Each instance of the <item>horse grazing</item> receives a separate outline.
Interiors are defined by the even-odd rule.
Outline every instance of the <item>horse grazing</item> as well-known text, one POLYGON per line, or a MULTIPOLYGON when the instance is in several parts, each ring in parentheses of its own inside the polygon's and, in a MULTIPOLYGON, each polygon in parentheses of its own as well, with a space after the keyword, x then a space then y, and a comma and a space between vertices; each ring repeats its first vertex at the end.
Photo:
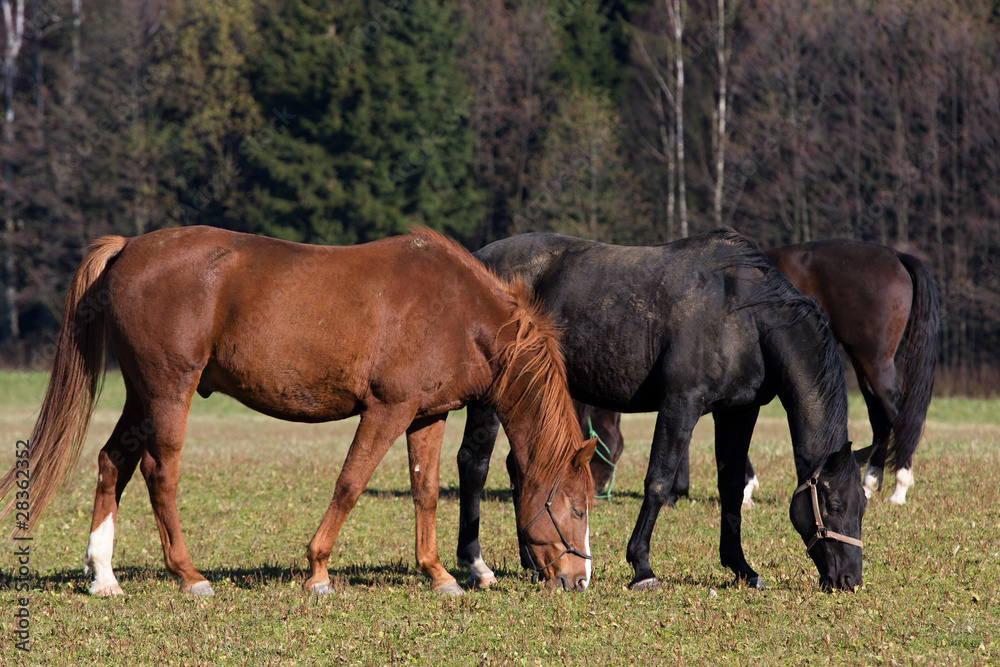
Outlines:
POLYGON ((846 351, 856 372, 860 389, 868 408, 874 448, 864 481, 867 494, 881 488, 884 467, 888 464, 896 470, 895 488, 889 499, 891 504, 905 504, 907 491, 913 484, 912 459, 920 439, 932 392, 940 322, 940 298, 937 284, 926 266, 918 258, 882 245, 842 239, 830 239, 788 246, 767 252, 768 257, 802 294, 815 298, 827 313, 834 336, 846 351), (898 370, 894 361, 905 332, 906 338, 898 370))
MULTIPOLYGON (((646 589, 660 586, 649 563, 649 544, 654 525, 687 452, 692 431, 702 414, 712 412, 715 423, 721 517, 720 561, 749 586, 762 587, 762 580, 746 561, 741 542, 741 506, 746 456, 759 408, 777 396, 787 410, 799 487, 791 499, 790 516, 819 572, 821 586, 849 589, 862 583, 861 523, 866 504, 859 468, 847 439, 847 400, 843 368, 824 315, 814 301, 801 296, 752 243, 732 231, 722 230, 656 247, 622 247, 553 234, 527 234, 491 243, 475 255, 502 277, 519 277, 535 290, 564 332, 562 342, 570 390, 575 399, 607 410, 658 413, 645 484, 644 500, 627 548, 627 559, 634 569, 633 588, 646 589)), ((483 403, 472 403, 459 456, 461 499, 458 561, 479 585, 489 585, 493 575, 482 559, 478 541, 479 499, 499 423, 483 403)))
MULTIPOLYGON (((765 254, 801 294, 815 298, 827 313, 834 338, 843 346, 856 372, 872 428, 872 452, 864 482, 866 496, 882 487, 882 475, 887 458, 896 469, 896 486, 888 501, 897 506, 906 503, 906 492, 913 484, 913 455, 916 451, 934 384, 934 368, 937 357, 937 338, 941 326, 940 294, 933 276, 921 260, 883 245, 845 239, 832 239, 776 248, 765 254), (905 332, 906 338, 898 369, 894 362, 905 332)), ((591 419, 599 442, 622 441, 614 412, 580 404, 576 405, 580 420, 591 419)), ((589 463, 596 493, 602 492, 624 448, 614 448, 605 460, 597 456, 589 463)), ((753 507, 751 495, 759 483, 748 458, 743 507, 753 507)), ((687 494, 688 467, 686 458, 674 484, 673 497, 687 494)))
MULTIPOLYGON (((523 491, 516 522, 520 538, 538 564, 536 572, 549 586, 581 591, 589 584, 588 504, 593 488, 588 465, 594 443, 583 443, 568 391, 555 328, 529 297, 522 283, 500 281, 456 244, 428 229, 351 248, 311 246, 204 227, 156 231, 136 238, 104 237, 95 242, 73 279, 66 300, 51 380, 29 446, 34 526, 64 473, 73 468, 81 450, 104 371, 104 358, 109 341, 117 357, 127 391, 123 413, 98 458, 99 477, 84 567, 93 572, 92 595, 121 594, 111 563, 114 531, 120 498, 137 465, 145 478, 161 539, 166 568, 186 593, 213 594, 210 583, 195 569, 182 536, 175 499, 188 410, 196 390, 203 398, 218 390, 263 413, 292 421, 323 422, 360 414, 360 422, 322 521, 306 552, 311 572, 303 588, 316 593, 330 593, 327 561, 343 523, 391 444, 405 431, 416 520, 416 562, 438 593, 459 594, 463 591, 438 560, 434 522, 439 484, 439 462, 446 414, 475 398, 497 410, 510 434, 515 469, 523 491), (129 434, 140 428, 150 435, 142 442, 129 434)), ((0 480, 2 495, 12 489, 14 468, 0 480)))

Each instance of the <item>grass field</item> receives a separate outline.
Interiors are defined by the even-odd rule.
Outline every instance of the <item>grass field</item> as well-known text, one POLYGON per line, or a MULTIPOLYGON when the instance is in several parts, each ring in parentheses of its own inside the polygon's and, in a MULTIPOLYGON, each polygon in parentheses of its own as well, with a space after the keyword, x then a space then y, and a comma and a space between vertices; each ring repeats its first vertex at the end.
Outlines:
MULTIPOLYGON (((505 467, 506 442, 498 443, 483 505, 482 544, 500 579, 494 588, 453 599, 440 599, 414 569, 413 518, 403 441, 392 447, 346 524, 329 562, 336 593, 320 598, 302 593, 305 547, 325 510, 354 429, 353 421, 322 425, 288 424, 253 413, 224 397, 196 398, 189 421, 177 503, 192 558, 217 591, 212 599, 181 595, 165 575, 159 540, 141 475, 137 473, 124 496, 116 534, 114 566, 127 595, 111 599, 89 598, 81 564, 90 524, 98 450, 110 433, 124 399, 120 377, 110 374, 78 469, 49 507, 31 545, 30 654, 17 650, 11 628, 20 595, 13 590, 14 544, 6 543, 0 563, 0 605, 4 622, 0 664, 252 664, 464 665, 825 664, 999 664, 1000 648, 1000 400, 935 399, 914 468, 917 480, 905 507, 888 506, 888 488, 870 502, 864 523, 865 583, 856 593, 820 593, 815 569, 786 515, 795 483, 789 439, 779 405, 765 408, 751 450, 762 484, 755 509, 744 513, 744 548, 769 587, 764 592, 731 586, 731 574, 717 563, 718 517, 710 418, 700 422, 691 448, 692 498, 661 514, 652 542, 652 564, 665 586, 661 593, 634 593, 625 588, 632 574, 623 553, 641 502, 652 415, 625 416, 626 450, 618 469, 614 498, 591 511, 592 586, 583 594, 548 593, 520 569, 505 467)), ((44 374, 0 373, 0 466, 13 462, 16 440, 28 435, 47 380, 44 374)), ((455 458, 464 422, 460 412, 450 418, 443 453, 438 539, 443 561, 462 582, 464 575, 453 569, 458 510, 455 458)), ((861 398, 852 397, 850 433, 856 443, 871 437, 861 398)))

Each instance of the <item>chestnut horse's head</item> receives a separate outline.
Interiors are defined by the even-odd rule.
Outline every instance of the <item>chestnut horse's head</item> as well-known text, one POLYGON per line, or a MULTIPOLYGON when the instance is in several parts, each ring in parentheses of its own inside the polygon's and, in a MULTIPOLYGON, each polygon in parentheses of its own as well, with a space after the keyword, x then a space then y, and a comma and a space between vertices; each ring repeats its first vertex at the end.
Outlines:
POLYGON ((597 440, 584 441, 567 385, 565 368, 559 346, 559 330, 519 281, 507 286, 515 306, 513 315, 497 336, 505 338, 495 358, 496 374, 490 390, 490 400, 500 417, 511 444, 508 468, 512 484, 522 563, 551 588, 583 591, 590 582, 591 570, 588 529, 589 508, 594 486, 589 465, 597 440))
POLYGON ((533 571, 533 576, 553 589, 561 588, 568 591, 582 591, 589 585, 592 572, 589 539, 589 502, 593 492, 593 483, 589 466, 596 444, 596 439, 585 442, 549 489, 544 484, 524 483, 523 479, 531 476, 519 474, 513 455, 508 457, 507 463, 512 485, 522 566, 533 571))

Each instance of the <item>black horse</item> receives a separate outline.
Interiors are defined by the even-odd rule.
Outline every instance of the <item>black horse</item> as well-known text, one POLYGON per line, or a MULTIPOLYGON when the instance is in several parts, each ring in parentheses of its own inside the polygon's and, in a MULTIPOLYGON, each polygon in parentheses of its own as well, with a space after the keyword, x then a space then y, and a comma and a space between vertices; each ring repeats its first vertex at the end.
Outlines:
MULTIPOLYGON (((812 299, 803 298, 752 243, 731 230, 722 230, 656 247, 622 247, 542 232, 517 236, 487 245, 475 255, 502 277, 520 277, 533 289, 564 330, 562 341, 570 389, 575 399, 610 411, 658 413, 645 484, 644 500, 627 548, 627 560, 634 567, 633 589, 660 587, 649 562, 649 544, 655 521, 672 488, 676 472, 687 454, 692 430, 703 413, 712 412, 716 428, 715 448, 721 509, 720 558, 748 587, 764 586, 745 558, 741 542, 741 505, 747 451, 760 406, 777 396, 787 410, 799 486, 791 499, 790 516, 819 572, 821 586, 851 589, 862 582, 861 524, 866 504, 859 467, 847 438, 847 400, 843 368, 824 314, 812 299)), ((499 425, 498 417, 480 404, 470 404, 463 442, 458 457, 461 497, 458 564, 470 570, 472 582, 484 587, 494 580, 478 544, 479 501, 499 425)))
MULTIPOLYGON (((905 504, 907 490, 913 485, 912 462, 919 441, 932 392, 940 322, 940 293, 931 272, 918 258, 882 245, 844 239, 829 239, 787 246, 768 251, 766 255, 801 294, 815 298, 827 314, 834 337, 842 345, 855 370, 860 390, 867 404, 873 436, 873 448, 864 483, 867 495, 881 487, 883 468, 887 463, 896 469, 896 482, 889 504, 905 504)), ((617 413, 577 404, 580 420, 589 419, 600 442, 621 442, 617 413)), ((602 492, 624 447, 619 446, 590 462, 597 493, 602 492)), ((676 476, 672 497, 687 494, 689 473, 686 458, 676 476)), ((751 494, 758 482, 748 459, 743 507, 752 506, 751 494)))

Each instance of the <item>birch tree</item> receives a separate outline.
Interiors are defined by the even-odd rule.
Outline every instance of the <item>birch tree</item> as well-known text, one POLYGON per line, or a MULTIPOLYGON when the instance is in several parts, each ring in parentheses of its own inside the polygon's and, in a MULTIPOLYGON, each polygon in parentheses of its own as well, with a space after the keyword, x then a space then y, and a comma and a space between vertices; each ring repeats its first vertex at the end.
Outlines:
POLYGON ((665 0, 668 18, 674 41, 674 68, 675 72, 673 100, 674 104, 675 138, 678 215, 680 226, 680 237, 687 237, 689 233, 687 214, 685 164, 683 104, 684 92, 684 29, 687 9, 683 0, 665 0))
POLYGON ((714 140, 715 156, 714 215, 715 226, 723 225, 723 202, 725 167, 725 151, 727 139, 728 91, 728 71, 731 48, 726 38, 727 24, 730 14, 727 13, 726 0, 717 0, 717 13, 715 29, 715 39, 718 82, 714 140))
POLYGON ((2 0, 2 7, 6 41, 4 50, 3 71, 5 95, 4 146, 3 168, 4 178, 4 211, 5 215, 4 234, 4 325, 2 329, 2 338, 15 341, 19 337, 18 312, 16 300, 13 237, 15 229, 14 212, 14 181, 11 151, 14 143, 15 127, 14 93, 17 74, 17 64, 24 38, 24 0, 2 0))

